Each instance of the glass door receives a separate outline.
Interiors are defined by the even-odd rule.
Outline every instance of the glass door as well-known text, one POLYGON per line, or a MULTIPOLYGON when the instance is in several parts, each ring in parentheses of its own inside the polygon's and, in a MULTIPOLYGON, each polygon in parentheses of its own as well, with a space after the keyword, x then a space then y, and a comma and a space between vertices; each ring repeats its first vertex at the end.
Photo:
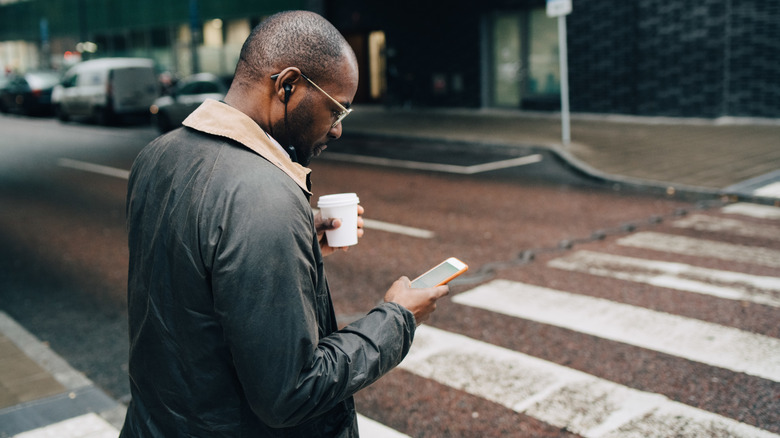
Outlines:
POLYGON ((517 13, 507 13, 494 16, 492 24, 492 81, 493 85, 491 98, 493 106, 506 107, 519 107, 521 102, 522 62, 521 45, 522 41, 521 22, 521 15, 517 13))
POLYGON ((559 106, 560 88, 560 80, 558 50, 557 20, 546 16, 544 7, 531 10, 495 13, 489 20, 489 52, 490 83, 489 105, 496 107, 533 109, 554 109, 559 106))
POLYGON ((529 12, 529 66, 526 84, 526 97, 530 100, 543 101, 547 99, 556 100, 560 95, 560 78, 558 32, 557 19, 547 17, 545 9, 536 9, 529 12))

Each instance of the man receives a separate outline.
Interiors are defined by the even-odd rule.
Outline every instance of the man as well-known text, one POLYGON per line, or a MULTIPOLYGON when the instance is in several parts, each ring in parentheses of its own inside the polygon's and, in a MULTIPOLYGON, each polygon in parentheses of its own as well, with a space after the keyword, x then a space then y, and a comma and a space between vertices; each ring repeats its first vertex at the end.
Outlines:
POLYGON ((130 257, 128 292, 130 336, 130 379, 132 396, 121 437, 357 437, 358 432, 352 395, 395 367, 409 350, 416 325, 424 321, 435 308, 435 301, 448 292, 447 287, 411 290, 408 278, 400 277, 385 294, 385 302, 343 330, 338 330, 321 257, 334 251, 323 236, 324 230, 340 225, 311 215, 308 161, 339 135, 359 80, 355 55, 333 26, 315 13, 296 11, 270 16, 253 31, 242 49, 233 84, 223 102, 207 101, 184 122, 185 127, 156 139, 141 152, 134 163, 129 182, 127 208, 130 257))

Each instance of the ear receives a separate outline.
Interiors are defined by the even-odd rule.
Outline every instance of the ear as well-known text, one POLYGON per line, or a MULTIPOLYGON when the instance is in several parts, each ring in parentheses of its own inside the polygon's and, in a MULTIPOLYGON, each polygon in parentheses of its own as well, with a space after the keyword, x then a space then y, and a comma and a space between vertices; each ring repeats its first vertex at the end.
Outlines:
POLYGON ((274 86, 274 91, 278 98, 283 103, 288 103, 290 98, 297 88, 298 81, 301 80, 301 71, 296 67, 289 67, 276 74, 271 76, 271 79, 275 81, 274 86))

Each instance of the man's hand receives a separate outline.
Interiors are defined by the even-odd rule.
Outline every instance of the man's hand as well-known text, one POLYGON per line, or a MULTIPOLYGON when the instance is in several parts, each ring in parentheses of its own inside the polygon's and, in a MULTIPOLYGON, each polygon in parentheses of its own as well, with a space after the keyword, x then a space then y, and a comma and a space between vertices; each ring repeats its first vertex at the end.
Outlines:
POLYGON ((418 326, 429 318, 430 314, 436 309, 436 301, 449 293, 449 286, 440 286, 431 288, 417 289, 412 289, 410 279, 404 276, 395 281, 384 297, 384 302, 393 302, 402 305, 413 313, 418 326))
MULTIPOLYGON (((337 219, 323 219, 321 213, 319 211, 314 217, 314 223, 323 256, 327 256, 335 252, 340 249, 344 251, 348 251, 350 247, 330 247, 327 242, 327 236, 325 235, 325 231, 335 229, 341 226, 341 220, 337 219)), ((362 214, 364 213, 364 209, 360 204, 357 207, 358 216, 357 223, 357 233, 359 239, 364 235, 362 214)))

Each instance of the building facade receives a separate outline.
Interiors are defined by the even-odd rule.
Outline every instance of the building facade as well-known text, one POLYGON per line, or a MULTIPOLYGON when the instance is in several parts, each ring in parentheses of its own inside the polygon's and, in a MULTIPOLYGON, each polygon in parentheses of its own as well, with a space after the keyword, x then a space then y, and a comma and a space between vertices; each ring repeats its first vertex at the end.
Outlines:
POLYGON ((114 56, 146 57, 154 59, 162 70, 168 70, 183 76, 196 72, 206 71, 218 74, 230 74, 235 66, 241 46, 253 27, 269 14, 288 9, 306 9, 321 12, 320 0, 255 0, 251 1, 221 0, 0 0, 0 63, 5 69, 60 68, 81 59, 114 56))
MULTIPOLYGON (((443 0, 397 0, 393 2, 368 2, 361 0, 252 0, 169 0, 161 3, 148 0, 0 0, 0 63, 7 67, 66 64, 66 53, 81 53, 81 57, 138 56, 155 58, 162 68, 184 76, 196 70, 230 74, 245 36, 265 16, 282 9, 309 9, 325 15, 342 31, 355 50, 360 63, 361 81, 356 101, 403 106, 432 106, 557 111, 560 104, 558 20, 546 16, 544 0, 483 0, 479 2, 443 0)), ((773 0, 573 0, 573 11, 566 19, 571 110, 577 112, 682 117, 780 117, 780 2, 773 0)))
MULTIPOLYGON (((780 2, 773 0, 584 0, 573 0, 573 12, 567 16, 568 63, 571 107, 573 112, 712 118, 724 116, 780 118, 780 2)), ((329 18, 347 35, 380 30, 385 32, 388 100, 403 104, 555 110, 560 108, 557 21, 545 15, 545 2, 540 0, 423 1, 402 0, 370 4, 356 0, 327 2, 329 18)))

